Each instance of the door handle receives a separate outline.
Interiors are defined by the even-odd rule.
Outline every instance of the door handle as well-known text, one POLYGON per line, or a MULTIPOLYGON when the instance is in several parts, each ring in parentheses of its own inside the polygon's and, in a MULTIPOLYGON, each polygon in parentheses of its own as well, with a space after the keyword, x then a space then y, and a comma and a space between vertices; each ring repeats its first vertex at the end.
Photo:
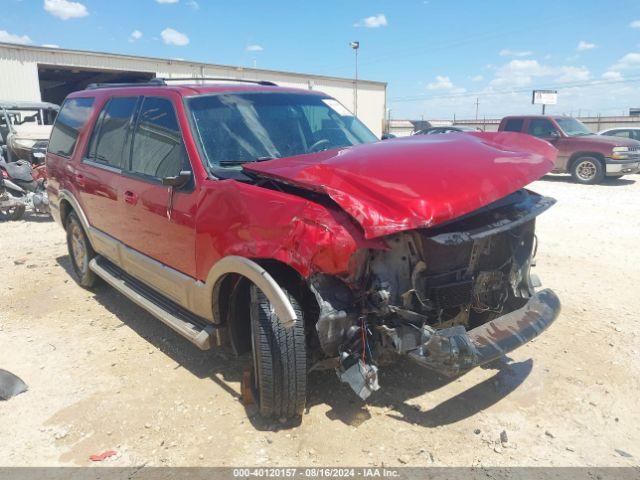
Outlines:
POLYGON ((85 176, 80 173, 75 173, 74 178, 77 185, 81 187, 84 187, 85 183, 85 176))
POLYGON ((138 195, 131 191, 125 191, 124 194, 124 201, 129 204, 134 205, 136 204, 138 200, 138 195))

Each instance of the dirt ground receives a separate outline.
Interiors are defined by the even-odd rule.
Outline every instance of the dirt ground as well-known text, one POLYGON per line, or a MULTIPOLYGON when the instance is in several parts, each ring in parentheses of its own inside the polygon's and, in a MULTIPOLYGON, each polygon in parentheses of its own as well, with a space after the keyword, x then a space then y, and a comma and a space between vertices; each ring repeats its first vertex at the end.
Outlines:
POLYGON ((330 371, 310 374, 308 410, 299 426, 288 427, 263 422, 239 403, 241 373, 245 362, 224 351, 202 352, 112 289, 103 285, 91 293, 77 286, 71 278, 63 231, 54 222, 30 215, 23 221, 0 224, 0 278, 2 295, 0 305, 0 367, 18 375, 30 386, 28 391, 0 404, 0 466, 89 465, 89 456, 113 449, 117 454, 102 463, 114 466, 148 465, 185 466, 402 466, 621 466, 638 465, 640 457, 640 354, 640 176, 633 176, 596 186, 580 186, 559 175, 536 182, 531 189, 558 199, 558 204, 538 219, 539 246, 536 271, 545 286, 556 290, 564 304, 560 318, 540 338, 512 353, 510 359, 492 368, 478 369, 449 383, 406 361, 382 370, 381 387, 365 405, 330 371))

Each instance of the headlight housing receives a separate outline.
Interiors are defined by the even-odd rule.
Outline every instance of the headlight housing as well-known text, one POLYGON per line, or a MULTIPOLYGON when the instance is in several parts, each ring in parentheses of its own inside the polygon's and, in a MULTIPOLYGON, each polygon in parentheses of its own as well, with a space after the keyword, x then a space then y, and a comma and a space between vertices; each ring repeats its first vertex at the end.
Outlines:
POLYGON ((12 146, 27 149, 31 149, 37 141, 33 139, 19 138, 13 138, 11 144, 12 142, 12 146))
POLYGON ((627 159, 629 154, 629 148, 625 146, 618 146, 613 148, 611 158, 613 159, 620 160, 627 159))

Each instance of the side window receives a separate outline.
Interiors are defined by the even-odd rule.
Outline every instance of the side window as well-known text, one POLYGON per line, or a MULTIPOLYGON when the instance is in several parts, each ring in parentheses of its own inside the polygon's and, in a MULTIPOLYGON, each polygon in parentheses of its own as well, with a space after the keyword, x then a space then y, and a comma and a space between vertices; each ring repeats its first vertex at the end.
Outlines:
POLYGON ((94 100, 93 98, 75 98, 65 101, 53 127, 49 144, 48 151, 54 154, 67 157, 71 156, 75 147, 80 130, 85 124, 90 115, 94 100))
POLYGON ((138 97, 116 97, 109 100, 101 112, 91 137, 87 157, 91 160, 121 169, 127 169, 130 149, 130 127, 133 115, 135 111, 138 97))
POLYGON ((525 120, 521 119, 513 118, 515 119, 511 119, 507 120, 505 126, 504 131, 517 132, 521 132, 523 127, 524 121, 525 120))
POLYGON ((546 119, 531 119, 528 126, 527 131, 528 134, 541 138, 548 138, 552 136, 552 134, 556 132, 556 129, 550 121, 546 119))
POLYGON ((131 162, 131 171, 137 173, 160 179, 170 176, 175 176, 182 170, 188 168, 188 162, 186 152, 172 102, 166 98, 146 97, 143 102, 135 129, 131 162))

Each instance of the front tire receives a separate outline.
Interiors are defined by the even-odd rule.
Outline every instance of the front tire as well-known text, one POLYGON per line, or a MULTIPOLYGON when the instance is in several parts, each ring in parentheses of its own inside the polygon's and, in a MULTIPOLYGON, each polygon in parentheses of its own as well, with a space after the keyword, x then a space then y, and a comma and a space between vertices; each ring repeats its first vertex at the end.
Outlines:
POLYGON ((306 403, 307 359, 305 338, 304 313, 297 300, 285 289, 285 293, 292 305, 297 317, 296 324, 289 329, 285 328, 279 320, 271 303, 260 289, 252 285, 250 291, 250 311, 253 363, 252 384, 256 401, 262 417, 283 420, 290 420, 302 415, 306 403))
POLYGON ((580 157, 573 162, 571 170, 571 174, 575 182, 583 184, 596 184, 601 183, 605 176, 604 166, 599 159, 592 157, 580 157))
POLYGON ((81 286, 88 289, 94 287, 98 278, 95 274, 89 267, 89 263, 96 255, 75 212, 70 212, 67 218, 66 225, 66 232, 68 251, 76 282, 81 286))

